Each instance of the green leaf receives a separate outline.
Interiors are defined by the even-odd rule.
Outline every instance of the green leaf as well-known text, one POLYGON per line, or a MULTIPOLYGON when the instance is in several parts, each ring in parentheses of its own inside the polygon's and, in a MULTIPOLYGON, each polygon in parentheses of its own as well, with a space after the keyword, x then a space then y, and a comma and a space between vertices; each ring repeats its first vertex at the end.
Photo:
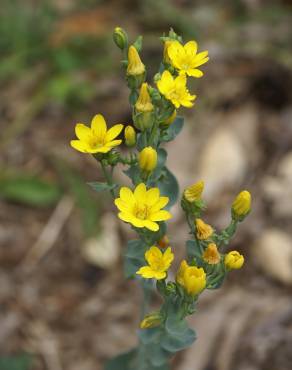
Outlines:
POLYGON ((141 36, 138 36, 138 37, 133 44, 135 48, 136 48, 139 53, 142 49, 143 36, 139 35, 141 36))
POLYGON ((147 146, 147 140, 146 131, 144 131, 137 134, 137 149, 140 151, 147 146))
POLYGON ((19 354, 21 355, 11 356, 6 356, 0 357, 0 370, 27 370, 31 369, 32 362, 33 358, 30 354, 19 354))
POLYGON ((168 142, 174 140, 176 136, 180 133, 184 125, 184 118, 180 116, 177 116, 174 122, 163 132, 163 137, 162 135, 161 141, 168 142))
POLYGON ((202 258, 202 254, 200 248, 199 242, 195 240, 188 240, 186 243, 186 247, 188 259, 195 259, 199 266, 203 261, 202 258))
POLYGON ((161 195, 170 197, 169 198, 169 204, 168 202, 167 208, 169 208, 175 204, 178 198, 179 194, 179 186, 176 178, 172 173, 167 167, 163 167, 162 171, 161 169, 161 174, 157 184, 160 190, 161 195))
POLYGON ((115 357, 108 361, 107 362, 105 366, 105 370, 133 370, 134 368, 134 364, 136 357, 137 353, 137 349, 135 348, 125 353, 119 355, 115 357))
POLYGON ((136 185, 140 183, 141 181, 140 174, 140 170, 138 165, 133 165, 128 168, 128 169, 123 171, 132 181, 133 184, 136 185))
POLYGON ((151 342, 155 342, 159 341, 159 338, 161 334, 161 328, 159 327, 155 328, 145 329, 139 331, 138 334, 138 336, 141 342, 146 345, 153 343, 151 342))
POLYGON ((161 346, 167 351, 174 353, 188 347, 189 346, 194 342, 196 338, 196 334, 195 333, 192 329, 188 328, 186 328, 188 329, 179 335, 174 336, 166 334, 166 335, 162 337, 161 342, 161 346))
POLYGON ((132 240, 128 242, 126 251, 124 255, 124 271, 126 278, 134 278, 138 269, 145 264, 145 260, 144 256, 146 251, 148 248, 148 246, 140 240, 132 240))
POLYGON ((100 182, 88 182, 90 183, 86 183, 90 186, 96 191, 98 192, 105 191, 109 191, 114 189, 118 187, 118 185, 116 184, 112 184, 110 185, 106 183, 100 182))
POLYGON ((8 200, 13 201, 32 206, 45 207, 53 205, 58 201, 61 195, 61 189, 57 184, 50 182, 45 181, 35 176, 25 175, 10 176, 6 177, 0 179, 0 194, 3 198, 8 200))

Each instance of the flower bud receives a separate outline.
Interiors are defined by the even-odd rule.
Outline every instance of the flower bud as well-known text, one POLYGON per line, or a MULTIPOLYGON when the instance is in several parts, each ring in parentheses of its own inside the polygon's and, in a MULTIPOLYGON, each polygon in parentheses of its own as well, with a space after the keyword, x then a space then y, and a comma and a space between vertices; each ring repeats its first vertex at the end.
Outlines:
POLYGON ((232 217, 240 221, 243 220, 246 215, 250 212, 251 206, 251 194, 246 190, 239 192, 232 205, 232 217))
POLYGON ((225 255, 225 257, 224 262, 227 269, 240 269, 242 266, 244 262, 244 257, 237 251, 232 251, 225 255))
POLYGON ((147 83, 143 83, 140 89, 140 91, 138 99, 135 105, 135 107, 138 112, 142 112, 144 113, 148 112, 152 112, 154 109, 153 105, 151 101, 151 98, 148 91, 148 85, 147 83))
POLYGON ((165 248, 169 246, 169 237, 168 239, 167 235, 164 235, 158 242, 158 246, 161 248, 165 248))
POLYGON ((211 265, 214 265, 219 263, 220 261, 220 254, 215 243, 209 243, 203 254, 203 257, 204 261, 211 265))
POLYGON ((140 324, 140 328, 143 329, 153 328, 156 327, 160 325, 162 321, 162 318, 160 312, 158 311, 159 312, 154 312, 147 315, 145 317, 141 322, 140 324))
POLYGON ((154 170, 157 164, 157 153, 155 149, 150 146, 148 147, 146 147, 139 153, 138 158, 139 166, 141 170, 148 172, 150 172, 154 170))
POLYGON ((183 260, 176 276, 176 280, 178 284, 182 286, 189 295, 194 296, 198 294, 205 288, 206 284, 206 274, 203 268, 199 268, 195 266, 189 266, 185 260, 183 260))
POLYGON ((141 60, 138 52, 136 48, 132 45, 129 47, 128 54, 128 58, 127 75, 132 76, 138 76, 144 74, 145 70, 145 67, 141 60))
POLYGON ((126 126, 124 134, 125 138, 125 144, 129 147, 133 147, 136 143, 136 133, 133 127, 129 125, 127 126, 126 126))
POLYGON ((118 27, 114 28, 113 39, 116 45, 122 50, 124 50, 128 45, 128 37, 126 33, 122 28, 118 27))
POLYGON ((201 196, 204 189, 204 183, 203 181, 199 181, 191 186, 187 187, 184 192, 184 197, 188 202, 192 203, 196 201, 201 199, 201 196))
POLYGON ((199 240, 205 240, 209 238, 213 233, 213 228, 209 225, 205 223, 202 219, 198 218, 195 221, 196 231, 196 235, 199 240))

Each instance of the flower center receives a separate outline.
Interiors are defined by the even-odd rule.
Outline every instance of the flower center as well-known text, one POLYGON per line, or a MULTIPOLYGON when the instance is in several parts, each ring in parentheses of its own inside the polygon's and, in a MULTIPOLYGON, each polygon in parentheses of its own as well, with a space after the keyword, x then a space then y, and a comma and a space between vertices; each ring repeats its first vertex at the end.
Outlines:
POLYGON ((135 214, 138 219, 144 220, 146 219, 148 214, 148 210, 146 205, 138 205, 136 209, 135 214))
POLYGON ((169 91, 169 96, 170 100, 178 100, 180 96, 176 90, 174 89, 173 89, 169 91))
POLYGON ((104 141, 99 139, 100 138, 93 137, 91 139, 90 137, 89 144, 91 148, 98 148, 104 146, 104 141))

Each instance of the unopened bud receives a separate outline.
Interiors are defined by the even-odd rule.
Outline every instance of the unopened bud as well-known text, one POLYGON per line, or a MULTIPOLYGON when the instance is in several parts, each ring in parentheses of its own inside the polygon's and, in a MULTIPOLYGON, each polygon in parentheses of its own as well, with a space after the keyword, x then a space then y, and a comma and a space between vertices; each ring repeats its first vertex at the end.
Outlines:
POLYGON ((225 257, 224 262, 227 269, 240 269, 244 263, 244 257, 237 251, 230 251, 225 257))
POLYGON ((232 217, 237 220, 242 221, 245 217, 250 211, 251 207, 251 195, 247 190, 243 190, 245 191, 240 192, 235 199, 232 205, 232 217))
POLYGON ((125 144, 129 147, 133 147, 136 143, 136 133, 133 127, 129 125, 127 126, 126 126, 124 134, 125 138, 125 144))
POLYGON ((129 47, 128 54, 128 61, 127 74, 131 76, 138 76, 144 74, 145 70, 145 67, 141 60, 138 52, 136 48, 132 45, 129 47))
POLYGON ((164 235, 158 242, 159 247, 161 248, 165 248, 169 246, 169 237, 168 239, 167 235, 164 235))
POLYGON ((118 27, 114 28, 113 39, 116 45, 122 50, 124 50, 128 45, 128 37, 126 33, 122 28, 118 27))
POLYGON ((203 254, 203 257, 204 261, 211 265, 214 265, 219 263, 220 261, 220 254, 215 243, 209 243, 203 254))
POLYGON ((142 112, 144 113, 148 112, 152 112, 154 108, 152 103, 151 98, 148 91, 148 85, 147 83, 143 83, 141 86, 139 96, 137 101, 135 105, 135 107, 138 112, 142 112))
POLYGON ((188 202, 192 203, 196 201, 201 199, 201 196, 204 189, 204 182, 202 181, 200 181, 186 188, 183 195, 184 195, 184 197, 188 202))
POLYGON ((156 167, 157 163, 157 151, 153 148, 150 146, 148 147, 146 147, 139 153, 138 158, 139 165, 140 169, 144 171, 149 172, 153 171, 156 167))
POLYGON ((196 231, 196 235, 199 240, 205 240, 209 238, 210 238, 213 233, 213 228, 209 225, 205 223, 202 219, 198 218, 195 221, 196 231))

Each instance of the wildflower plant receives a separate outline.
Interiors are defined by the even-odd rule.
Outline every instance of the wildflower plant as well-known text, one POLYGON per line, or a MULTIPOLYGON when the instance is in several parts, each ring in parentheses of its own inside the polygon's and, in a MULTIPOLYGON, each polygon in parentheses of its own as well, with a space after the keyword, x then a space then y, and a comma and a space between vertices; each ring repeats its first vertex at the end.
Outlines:
POLYGON ((195 332, 187 324, 186 317, 195 312, 198 299, 205 290, 219 289, 230 270, 242 268, 244 257, 237 251, 225 252, 225 248, 235 233, 238 225, 249 214, 251 207, 251 196, 247 190, 242 191, 235 199, 231 207, 231 222, 223 231, 217 231, 203 219, 203 213, 206 207, 203 198, 204 182, 200 180, 186 188, 180 197, 178 182, 167 166, 167 151, 163 148, 163 144, 174 140, 183 128, 184 118, 178 115, 178 109, 182 106, 188 108, 193 107, 196 96, 190 93, 187 86, 188 78, 199 78, 203 76, 202 67, 209 60, 208 51, 197 52, 198 47, 196 41, 190 41, 183 45, 181 37, 171 30, 168 35, 160 38, 163 44, 162 61, 152 83, 146 81, 147 68, 141 59, 142 37, 138 38, 133 44, 129 45, 127 33, 122 28, 116 28, 113 35, 115 43, 122 50, 126 82, 130 90, 129 101, 132 112, 133 125, 119 123, 108 129, 104 118, 99 114, 92 119, 91 127, 78 123, 74 129, 78 140, 71 140, 71 146, 80 152, 92 154, 100 164, 106 181, 89 183, 97 191, 108 190, 111 194, 120 220, 130 225, 137 235, 137 239, 129 241, 124 255, 125 277, 131 279, 137 279, 140 283, 145 296, 141 312, 141 320, 137 346, 128 352, 120 355, 107 363, 106 370, 168 370, 171 356, 192 344, 196 338, 195 332), (171 246, 167 234, 167 221, 172 217, 171 208, 180 198, 181 206, 190 230, 186 244, 186 258, 180 263, 174 279, 170 279, 168 272, 174 261, 174 246, 171 246), (124 166, 124 172, 129 178, 132 185, 128 187, 117 183, 112 176, 118 164, 124 166), (156 291, 161 297, 161 304, 159 309, 152 312, 149 303, 149 292, 156 291), (127 155, 118 147, 122 142, 120 135, 122 131, 127 151, 127 155))

